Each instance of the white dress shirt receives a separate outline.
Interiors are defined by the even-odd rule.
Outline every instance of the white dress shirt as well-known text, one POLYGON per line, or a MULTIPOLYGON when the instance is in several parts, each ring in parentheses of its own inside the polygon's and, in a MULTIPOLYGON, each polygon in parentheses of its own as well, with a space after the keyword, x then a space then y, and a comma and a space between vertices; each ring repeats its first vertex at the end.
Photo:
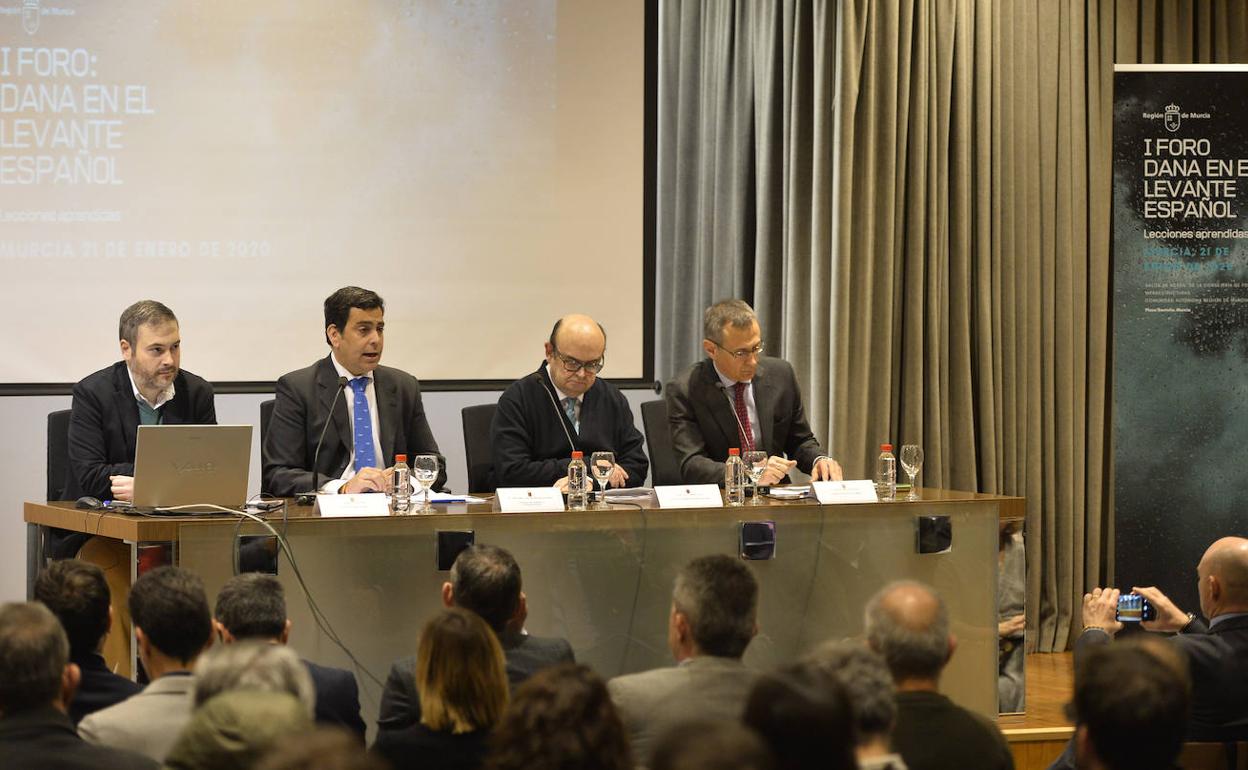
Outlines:
POLYGON ((148 402, 141 392, 134 378, 133 372, 127 367, 127 372, 131 382, 134 395, 137 400, 147 404, 154 409, 158 409, 173 399, 176 393, 174 382, 172 380, 168 387, 159 393, 155 403, 148 402))
MULTIPOLYGON (((364 394, 368 404, 375 457, 383 468, 387 467, 387 458, 383 458, 380 440, 379 421, 373 372, 369 372, 361 376, 368 377, 368 382, 364 394)), ((355 414, 355 391, 349 381, 357 378, 342 366, 331 352, 330 359, 340 377, 346 377, 348 381, 342 397, 346 403, 348 414, 348 422, 354 436, 355 414)), ((347 465, 339 478, 328 481, 321 489, 326 492, 337 493, 344 484, 356 474, 354 448, 354 440, 350 446, 351 451, 347 465)))

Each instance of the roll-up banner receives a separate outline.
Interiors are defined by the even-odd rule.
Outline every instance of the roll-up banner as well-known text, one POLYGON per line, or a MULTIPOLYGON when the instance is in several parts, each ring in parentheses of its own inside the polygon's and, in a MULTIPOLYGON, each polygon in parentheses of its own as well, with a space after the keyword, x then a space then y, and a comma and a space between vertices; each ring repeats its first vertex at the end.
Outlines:
POLYGON ((1223 535, 1248 535, 1248 66, 1118 65, 1115 69, 1115 101, 1113 150, 1115 581, 1119 588, 1157 585, 1184 610, 1199 611, 1196 567, 1206 546, 1223 535))

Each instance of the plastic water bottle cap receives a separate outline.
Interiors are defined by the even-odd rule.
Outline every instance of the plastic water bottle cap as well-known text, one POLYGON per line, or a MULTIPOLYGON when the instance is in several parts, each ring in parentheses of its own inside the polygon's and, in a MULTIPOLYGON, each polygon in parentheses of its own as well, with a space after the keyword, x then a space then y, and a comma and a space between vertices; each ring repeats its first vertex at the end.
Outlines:
POLYGON ((885 443, 880 445, 881 451, 891 452, 893 447, 890 443, 885 443))
POLYGON ((573 451, 571 455, 571 459, 583 459, 583 451, 573 451))
POLYGON ((730 448, 727 453, 731 456, 739 456, 739 448, 730 448))
POLYGON ((406 454, 395 454, 395 463, 405 463, 407 459, 406 454))

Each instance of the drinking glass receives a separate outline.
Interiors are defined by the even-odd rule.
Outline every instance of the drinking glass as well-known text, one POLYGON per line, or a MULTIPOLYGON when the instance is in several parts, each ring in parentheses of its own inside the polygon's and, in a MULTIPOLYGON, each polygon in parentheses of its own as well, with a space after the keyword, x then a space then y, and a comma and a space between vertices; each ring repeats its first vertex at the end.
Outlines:
POLYGON ((767 469, 768 455, 765 451, 757 450, 749 450, 742 455, 742 461, 753 486, 753 505, 762 504, 758 490, 758 482, 767 469))
POLYGON ((592 452, 590 465, 592 474, 601 486, 598 508, 603 509, 607 508, 605 494, 609 480, 615 466, 614 453, 607 451, 592 452))
POLYGON ((432 511, 430 500, 430 488, 437 478, 439 470, 438 456, 430 454, 421 454, 414 457, 412 462, 411 471, 412 476, 422 488, 423 498, 419 513, 428 513, 432 511))
POLYGON ((925 454, 920 446, 912 444, 907 444, 902 447, 900 455, 900 461, 903 469, 909 477, 910 489, 907 500, 919 500, 915 479, 921 470, 925 454))

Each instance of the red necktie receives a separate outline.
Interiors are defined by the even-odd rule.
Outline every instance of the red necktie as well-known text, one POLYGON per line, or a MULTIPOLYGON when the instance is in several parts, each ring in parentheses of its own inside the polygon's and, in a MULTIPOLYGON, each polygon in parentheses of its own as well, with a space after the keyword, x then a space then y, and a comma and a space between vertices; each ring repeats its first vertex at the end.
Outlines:
POLYGON ((734 405, 739 425, 740 448, 742 452, 749 451, 754 448, 754 440, 748 412, 744 396, 748 383, 737 382, 734 387, 735 391, 734 405))

